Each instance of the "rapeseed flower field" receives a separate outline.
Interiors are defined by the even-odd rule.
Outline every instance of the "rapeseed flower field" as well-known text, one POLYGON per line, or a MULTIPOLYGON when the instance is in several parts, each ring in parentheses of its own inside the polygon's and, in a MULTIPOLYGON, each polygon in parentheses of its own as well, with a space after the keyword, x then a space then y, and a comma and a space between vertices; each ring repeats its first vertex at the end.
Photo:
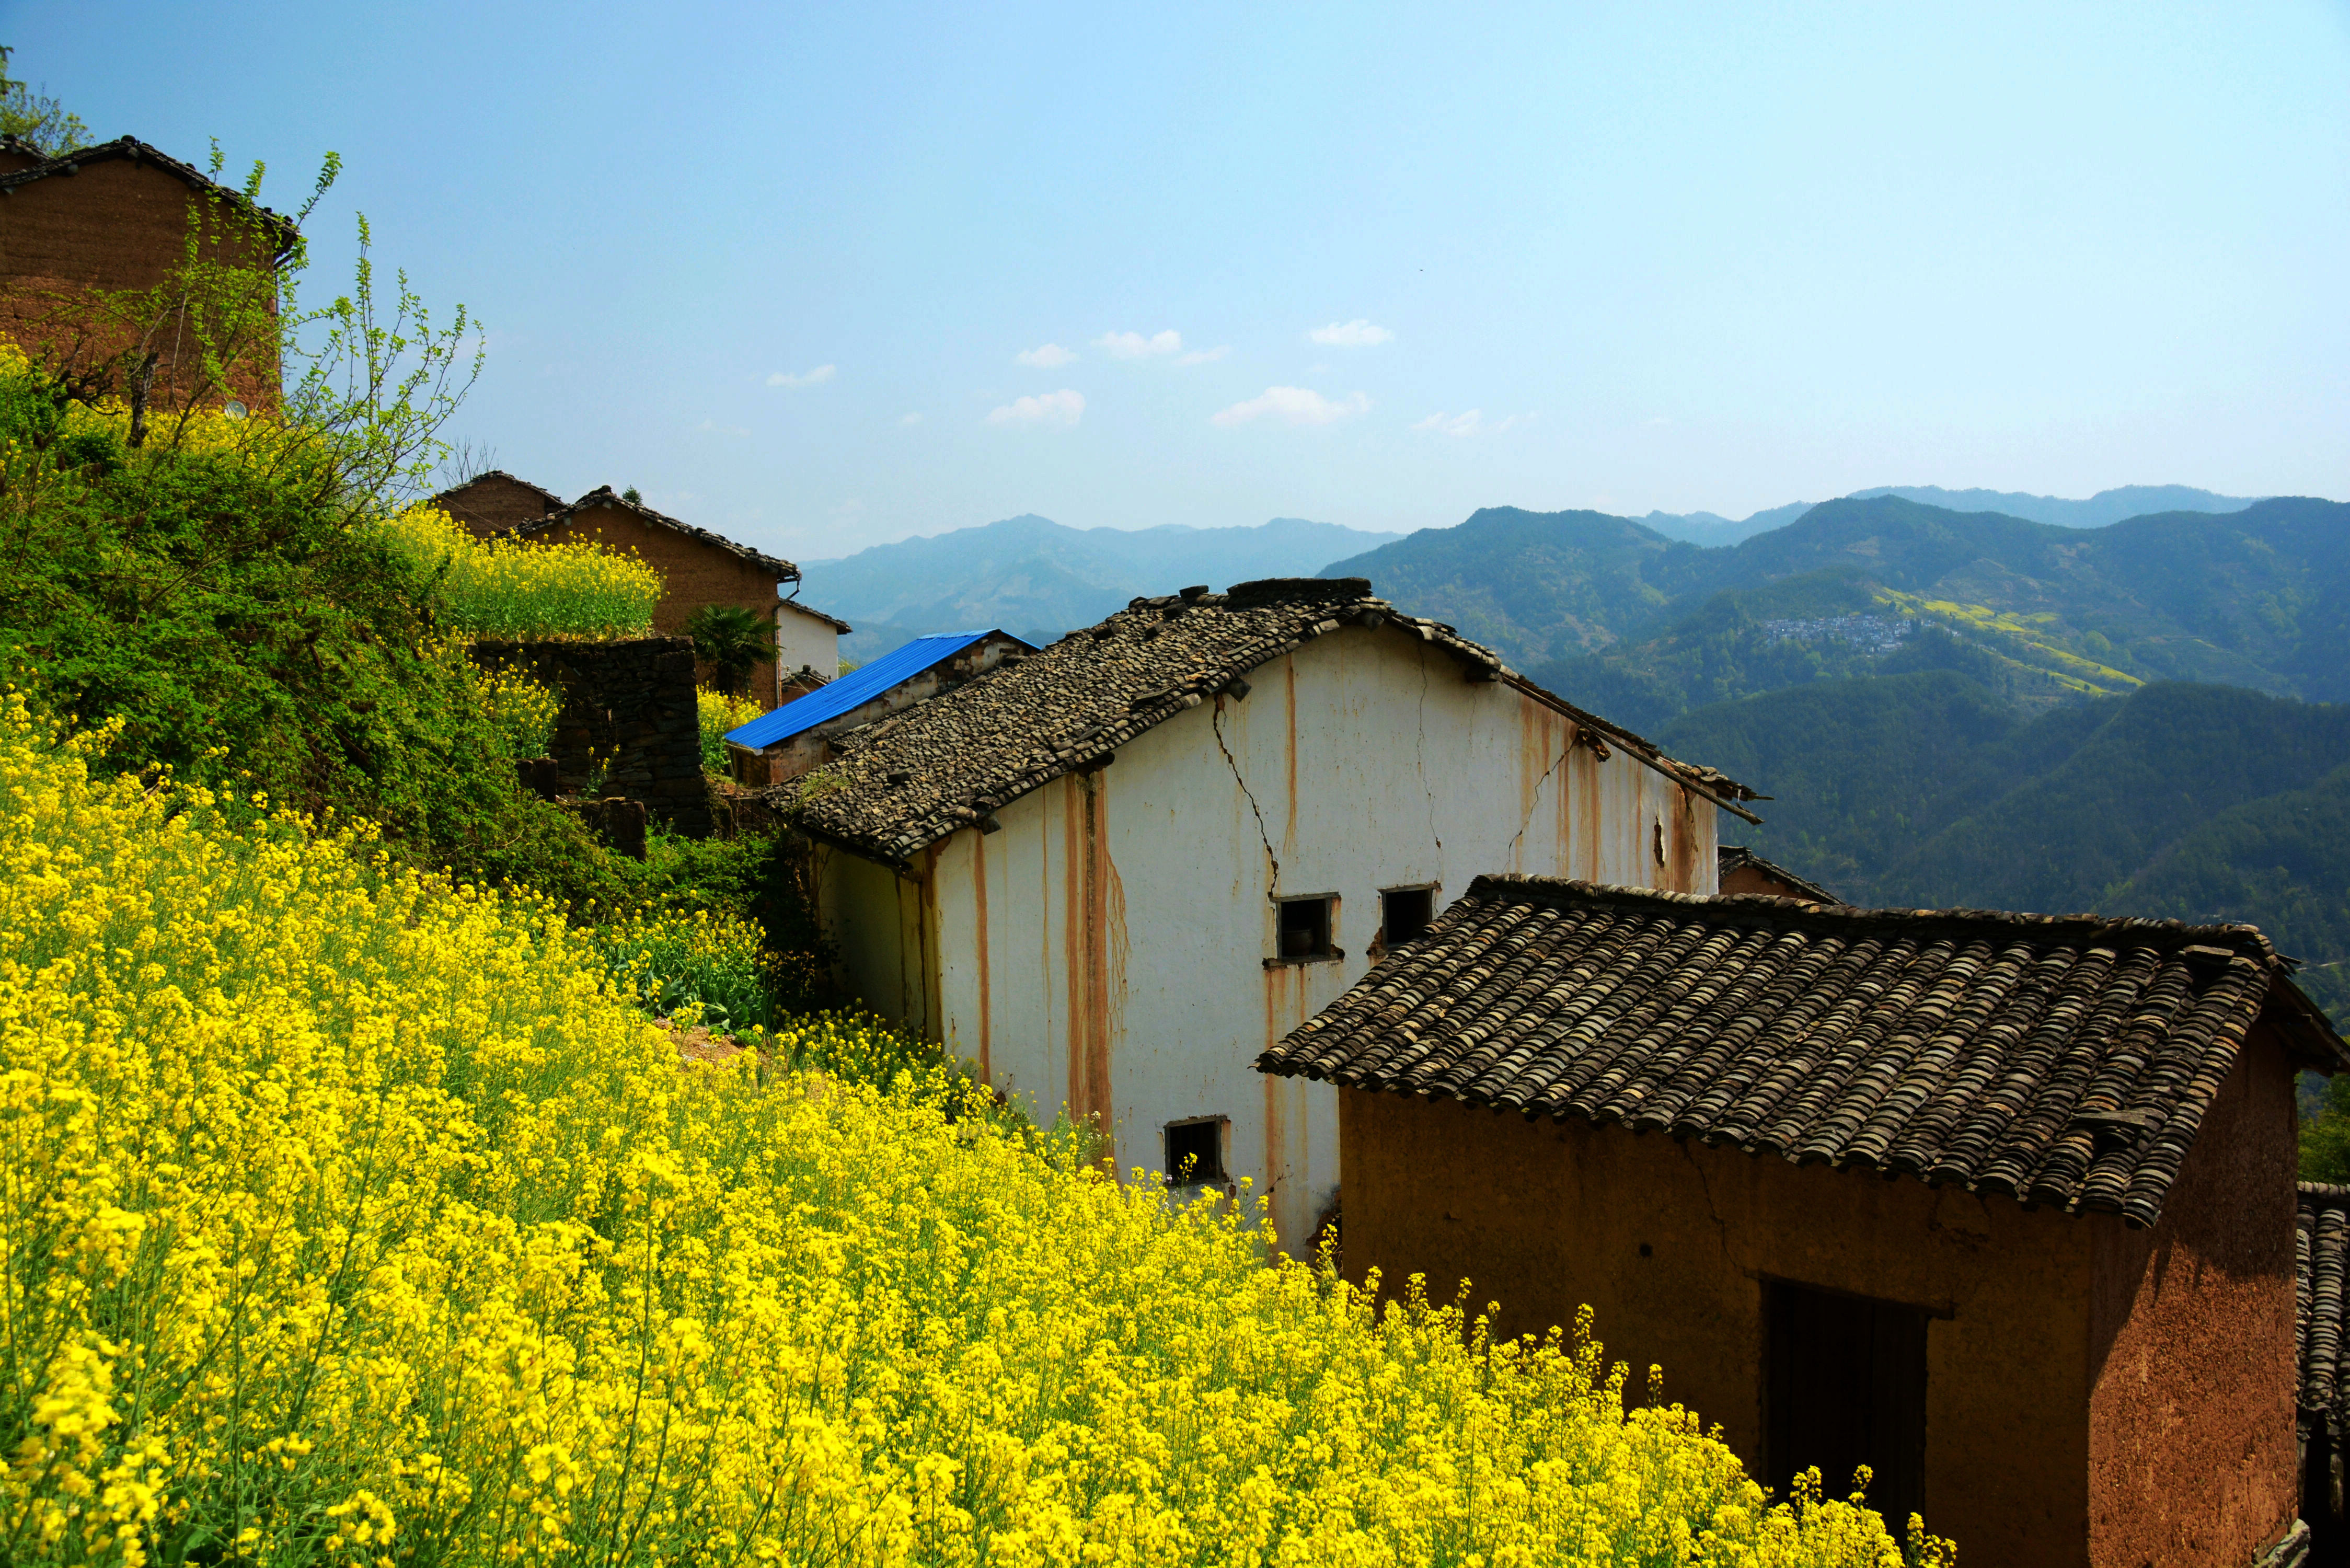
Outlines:
POLYGON ((759 702, 746 696, 738 696, 706 687, 697 688, 697 703, 703 771, 723 776, 730 769, 723 738, 727 733, 762 716, 766 711, 759 702))
POLYGON ((424 577, 438 577, 439 595, 457 629, 475 636, 520 639, 555 638, 600 639, 647 636, 665 583, 660 572, 636 558, 589 543, 537 545, 504 538, 478 539, 438 507, 425 504, 406 508, 382 524, 394 546, 424 577))
POLYGON ((1409 1299, 1384 1307, 1310 1266, 1264 1261, 1263 1239, 1243 1220, 1109 1178, 918 1055, 887 1089, 787 1064, 888 1056, 880 1033, 837 1018, 786 1027, 770 1056, 685 1070, 596 944, 547 904, 411 871, 348 830, 235 802, 150 780, 95 778, 86 763, 107 737, 66 738, 13 693, 0 707, 0 1561, 73 1563, 523 1564, 1893 1564, 1902 1558, 1873 1513, 1809 1493, 1778 1508, 1678 1408, 1626 1409, 1621 1379, 1588 1336, 1494 1345, 1457 1311, 1409 1299))

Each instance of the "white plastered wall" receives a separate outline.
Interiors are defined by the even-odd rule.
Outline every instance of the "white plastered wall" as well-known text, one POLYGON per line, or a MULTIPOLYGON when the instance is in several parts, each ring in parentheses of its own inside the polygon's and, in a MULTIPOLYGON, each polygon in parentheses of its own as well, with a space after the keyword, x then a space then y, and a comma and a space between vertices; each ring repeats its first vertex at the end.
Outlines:
POLYGON ((806 665, 828 680, 838 672, 838 631, 832 622, 810 613, 788 600, 778 602, 776 617, 776 639, 779 672, 785 678, 806 665))
POLYGON ((1618 748, 1603 762, 1565 715, 1503 682, 1469 682, 1455 659, 1393 625, 1340 629, 1250 673, 1250 696, 1210 700, 1128 742, 1097 774, 1062 778, 998 810, 999 833, 960 830, 925 853, 910 876, 896 877, 837 850, 826 855, 825 912, 851 984, 877 1010, 979 1064, 991 1082, 1047 1119, 1063 1107, 1100 1117, 1119 1168, 1160 1168, 1166 1124, 1208 1116, 1227 1118, 1226 1169, 1269 1200, 1282 1245, 1301 1250, 1338 1189, 1336 1092, 1327 1085, 1255 1073, 1256 1054, 1339 995, 1373 962, 1381 888, 1434 884, 1440 910, 1482 872, 1518 871, 1707 893, 1715 890, 1716 807, 1618 748), (1333 961, 1275 963, 1275 896, 1336 894, 1333 961))

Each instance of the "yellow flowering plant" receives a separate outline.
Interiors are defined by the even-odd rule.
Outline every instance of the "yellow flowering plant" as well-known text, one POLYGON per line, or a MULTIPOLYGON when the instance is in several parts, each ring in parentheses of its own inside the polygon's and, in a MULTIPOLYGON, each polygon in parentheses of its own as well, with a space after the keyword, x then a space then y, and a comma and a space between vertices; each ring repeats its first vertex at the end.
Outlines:
POLYGON ((434 582, 437 601, 454 628, 477 636, 522 639, 567 638, 592 639, 646 636, 664 587, 661 573, 639 559, 588 543, 538 545, 504 537, 477 538, 438 507, 424 504, 405 509, 383 525, 388 543, 421 576, 434 582))
POLYGON ((723 737, 732 731, 762 716, 766 710, 756 701, 703 686, 696 691, 703 772, 723 776, 729 773, 729 763, 723 737))
POLYGON ((277 812, 233 829, 216 795, 92 775, 89 752, 9 694, 0 713, 0 1560, 68 1563, 431 1564, 1554 1564, 1894 1565, 1903 1555, 1873 1512, 1808 1490, 1775 1507, 1687 1411, 1627 1402, 1590 1330, 1506 1345, 1411 1285, 1391 1304, 1268 1251, 1245 1219, 1108 1177, 1020 1126, 943 1063, 910 1066, 886 1089, 790 1064, 841 1052, 860 1024, 782 1023, 772 1055, 684 1068, 583 932, 546 903, 409 869, 358 829, 333 834, 277 812))

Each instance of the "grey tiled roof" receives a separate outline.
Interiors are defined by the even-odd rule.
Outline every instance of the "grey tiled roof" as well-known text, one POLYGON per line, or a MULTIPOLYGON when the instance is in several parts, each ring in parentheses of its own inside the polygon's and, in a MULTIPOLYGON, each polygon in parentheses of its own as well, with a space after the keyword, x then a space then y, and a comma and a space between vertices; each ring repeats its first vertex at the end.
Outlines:
POLYGON ((795 564, 763 553, 628 499, 605 485, 591 491, 567 506, 512 530, 515 537, 526 537, 564 524, 582 511, 599 505, 609 505, 632 514, 658 526, 697 539, 775 574, 781 581, 799 581, 800 570, 795 564))
POLYGON ((2266 1009, 2298 1062, 2331 1065, 2350 1063, 2342 1042, 2291 981, 2268 940, 2251 927, 1958 910, 1863 910, 1756 896, 1690 896, 1547 878, 1482 876, 1430 929, 1258 1059, 1260 1070, 1375 1090, 1441 1096, 1502 1110, 1651 1129, 1801 1163, 1859 1166, 2150 1225, 2253 1019, 2266 1009))
POLYGON ((2304 1435, 2321 1428, 2338 1441, 2350 1423, 2350 1380, 2343 1376, 2346 1259, 2350 1259, 2350 1186, 2303 1182, 2298 1185, 2296 1253, 2296 1308, 2299 1350, 2298 1408, 2304 1435))
POLYGON ((83 166, 119 159, 152 165, 174 176, 192 188, 251 212, 276 237, 277 256, 282 259, 299 242, 298 231, 289 218, 250 202, 241 192, 217 182, 200 171, 133 137, 125 136, 108 142, 76 149, 31 167, 0 175, 0 197, 47 178, 74 175, 83 166))
POLYGON ((1506 682, 1572 718, 1601 756, 1619 747, 1721 800, 1753 799, 1750 792, 1712 770, 1673 762, 1649 742, 1579 710, 1522 679, 1492 652, 1441 624, 1399 614, 1359 578, 1297 578, 1243 583, 1220 595, 1202 588, 1131 601, 1127 609, 868 726, 835 739, 836 761, 786 790, 797 803, 795 819, 805 831, 892 864, 1055 778, 1099 765, 1128 741, 1205 700, 1243 687, 1246 672, 1343 628, 1397 627, 1453 658, 1469 679, 1506 682))

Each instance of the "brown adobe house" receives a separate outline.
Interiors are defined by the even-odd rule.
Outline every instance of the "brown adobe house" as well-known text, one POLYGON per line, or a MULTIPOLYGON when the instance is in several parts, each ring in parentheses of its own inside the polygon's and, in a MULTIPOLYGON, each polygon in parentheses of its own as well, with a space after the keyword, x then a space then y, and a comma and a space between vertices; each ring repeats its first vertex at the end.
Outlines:
MULTIPOLYGON (((797 584, 801 576, 798 566, 629 500, 605 484, 560 509, 515 527, 512 536, 533 544, 592 543, 636 556, 664 574, 665 592, 654 611, 653 630, 657 635, 682 635, 689 618, 704 606, 726 604, 744 607, 781 630, 780 596, 785 584, 797 584)), ((747 691, 768 707, 776 704, 783 686, 778 659, 768 659, 751 670, 747 691)), ((795 655, 816 640, 797 624, 813 613, 795 605, 795 655)), ((707 684, 712 672, 703 666, 696 678, 707 684)), ((823 617, 833 628, 846 625, 823 617)))
MULTIPOLYGON (((154 288, 184 261, 192 221, 202 224, 204 259, 272 271, 292 252, 300 238, 291 222, 142 141, 128 137, 47 158, 16 138, 0 139, 0 330, 39 358, 69 358, 80 366, 129 345, 104 335, 83 340, 84 315, 76 305, 92 290, 130 291, 154 288)), ((198 369, 183 335, 162 331, 151 342, 157 359, 150 398, 169 405, 194 391, 198 369)), ((229 389, 255 410, 275 408, 280 395, 274 344, 261 346, 229 389)))
POLYGON ((494 468, 435 495, 432 502, 480 539, 511 532, 563 509, 565 504, 558 494, 500 470, 494 468))
POLYGON ((1260 1071, 1338 1085, 1346 1268, 1395 1283, 1421 1272, 1438 1295, 1466 1276, 1508 1333, 1569 1324, 1586 1302, 1611 1357, 1664 1366, 1668 1386, 1774 1488, 1814 1464, 1836 1494, 1860 1462, 1875 1469, 1870 1501, 1897 1521, 1916 1509, 1974 1563, 2249 1565, 2303 1562, 2310 1536, 2296 1518, 2295 1070, 2350 1066, 2350 1052, 2254 928, 1970 911, 1866 910, 1768 897, 1687 895, 1548 878, 1489 876, 1335 1002, 1259 1057, 1260 1071))
POLYGON ((1718 889, 1724 894, 1751 894, 1790 898, 1807 903, 1835 905, 1844 902, 1833 894, 1742 846, 1718 846, 1718 889))

